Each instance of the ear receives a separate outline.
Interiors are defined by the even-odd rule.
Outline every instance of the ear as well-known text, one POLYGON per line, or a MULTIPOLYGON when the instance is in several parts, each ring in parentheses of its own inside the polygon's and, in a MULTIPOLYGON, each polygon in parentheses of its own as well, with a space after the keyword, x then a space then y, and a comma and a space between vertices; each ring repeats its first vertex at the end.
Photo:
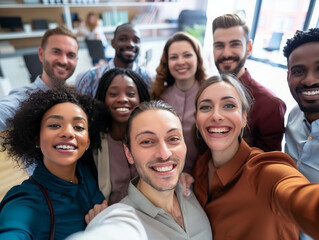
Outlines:
POLYGON ((246 53, 246 57, 249 57, 251 54, 253 46, 252 40, 250 39, 247 44, 246 53))
POLYGON ((287 72, 287 81, 289 84, 290 73, 288 69, 287 72))
POLYGON ((89 148, 90 144, 90 139, 88 138, 86 149, 87 150, 89 148))
POLYGON ((44 49, 41 47, 39 47, 38 50, 38 56, 41 63, 43 63, 43 59, 44 59, 43 55, 44 53, 44 49))
POLYGON ((111 45, 114 49, 115 48, 114 45, 115 44, 114 37, 111 41, 111 45))
POLYGON ((123 145, 125 153, 127 159, 130 164, 134 164, 134 160, 130 151, 126 145, 124 143, 123 145))
POLYGON ((242 128, 245 128, 247 124, 247 112, 246 110, 243 114, 242 128))

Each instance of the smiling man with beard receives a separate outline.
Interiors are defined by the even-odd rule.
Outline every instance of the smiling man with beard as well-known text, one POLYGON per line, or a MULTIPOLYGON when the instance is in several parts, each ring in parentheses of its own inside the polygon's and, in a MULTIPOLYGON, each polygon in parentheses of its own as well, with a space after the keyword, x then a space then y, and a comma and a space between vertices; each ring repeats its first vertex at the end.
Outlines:
MULTIPOLYGON (((297 31, 293 38, 288 39, 283 51, 284 55, 287 59, 288 67, 287 78, 289 87, 292 95, 298 104, 293 108, 289 114, 287 123, 285 136, 286 140, 285 151, 295 160, 298 170, 311 182, 319 183, 319 93, 319 28, 314 28, 307 31, 297 31)), ((300 240, 306 240, 313 239, 300 232, 300 240)))
POLYGON ((41 44, 38 50, 38 55, 41 62, 42 62, 43 68, 42 74, 37 77, 34 82, 21 88, 12 90, 7 96, 0 100, 0 131, 5 131, 9 126, 6 120, 13 117, 20 103, 28 97, 27 93, 39 90, 47 90, 54 87, 63 85, 68 78, 74 73, 78 58, 78 44, 76 36, 71 31, 64 27, 58 27, 54 29, 47 30, 42 39, 41 44))
POLYGON ((281 144, 284 132, 284 117, 286 110, 286 106, 284 102, 278 98, 269 90, 253 79, 246 68, 244 67, 246 58, 250 56, 252 49, 252 41, 249 37, 249 29, 243 20, 237 14, 226 14, 216 18, 213 22, 213 48, 215 64, 220 73, 230 73, 235 74, 251 95, 254 101, 252 108, 248 117, 248 123, 244 133, 244 139, 250 146, 259 148, 265 151, 281 150, 281 144))
POLYGON ((140 33, 136 26, 130 23, 126 23, 117 27, 114 32, 114 36, 111 42, 111 44, 115 51, 115 55, 113 59, 106 63, 100 66, 94 67, 87 72, 81 73, 77 76, 76 81, 76 88, 81 92, 92 96, 93 97, 95 96, 101 77, 105 73, 109 70, 116 67, 123 68, 128 68, 139 74, 143 79, 149 90, 152 85, 152 80, 153 76, 148 72, 144 69, 138 65, 136 60, 139 54, 141 41, 140 37, 140 33))

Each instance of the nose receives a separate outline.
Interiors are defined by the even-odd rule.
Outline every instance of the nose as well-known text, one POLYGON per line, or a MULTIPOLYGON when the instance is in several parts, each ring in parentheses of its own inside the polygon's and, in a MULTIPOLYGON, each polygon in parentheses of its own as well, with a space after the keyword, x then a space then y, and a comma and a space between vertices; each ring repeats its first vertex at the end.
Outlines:
POLYGON ((156 154, 155 155, 156 158, 158 159, 165 160, 169 159, 172 154, 171 150, 170 150, 167 145, 164 141, 160 141, 162 142, 159 142, 156 154))
POLYGON ((120 94, 119 93, 117 100, 119 102, 124 103, 128 102, 128 98, 126 94, 124 93, 120 94))
POLYGON ((223 49, 222 54, 223 56, 227 58, 227 57, 232 56, 231 49, 227 44, 223 49))
POLYGON ((67 64, 68 60, 68 58, 65 54, 61 54, 60 59, 59 57, 59 62, 62 64, 67 64))
POLYGON ((311 86, 315 84, 319 84, 319 77, 318 73, 308 72, 308 73, 305 78, 301 81, 302 84, 306 86, 311 86))
POLYGON ((223 119, 223 117, 219 108, 215 108, 213 111, 212 116, 212 120, 215 121, 219 121, 223 119))
POLYGON ((63 127, 62 126, 61 136, 67 138, 73 138, 75 137, 74 130, 72 125, 67 125, 63 127))

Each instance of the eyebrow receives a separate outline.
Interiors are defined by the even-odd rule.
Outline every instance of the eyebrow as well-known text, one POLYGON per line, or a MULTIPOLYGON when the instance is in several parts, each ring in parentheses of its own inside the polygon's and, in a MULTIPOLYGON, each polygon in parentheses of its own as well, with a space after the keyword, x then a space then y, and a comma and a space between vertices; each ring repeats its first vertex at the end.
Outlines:
MULTIPOLYGON (((224 100, 233 99, 237 101, 238 100, 234 97, 230 96, 224 96, 226 97, 222 97, 221 100, 224 100)), ((198 103, 212 102, 212 100, 208 99, 203 99, 203 100, 198 103)))
MULTIPOLYGON (((59 115, 51 115, 45 120, 52 119, 56 119, 63 120, 64 118, 63 116, 59 115)), ((77 121, 79 120, 87 122, 86 121, 86 119, 82 117, 78 116, 74 117, 73 116, 73 121, 77 121)))
MULTIPOLYGON (((136 139, 140 136, 146 134, 150 134, 155 136, 157 135, 153 132, 148 130, 141 132, 136 135, 135 138, 136 139)), ((176 131, 180 131, 180 129, 178 128, 173 128, 169 130, 165 133, 167 134, 169 133, 178 130, 176 131)))

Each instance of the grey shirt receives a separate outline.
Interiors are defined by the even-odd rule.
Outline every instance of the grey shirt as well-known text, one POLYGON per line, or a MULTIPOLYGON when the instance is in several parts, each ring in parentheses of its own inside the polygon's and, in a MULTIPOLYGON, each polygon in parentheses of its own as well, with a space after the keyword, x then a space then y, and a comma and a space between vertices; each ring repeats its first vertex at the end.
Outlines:
POLYGON ((129 184, 128 195, 120 202, 131 206, 136 209, 136 213, 143 224, 149 239, 156 240, 163 240, 167 239, 180 240, 188 239, 195 240, 211 240, 212 236, 211 227, 208 219, 204 211, 198 202, 194 194, 192 193, 188 196, 183 196, 183 187, 179 182, 175 189, 175 190, 181 209, 183 216, 185 231, 176 223, 173 217, 162 209, 155 206, 135 187, 133 183, 137 183, 138 179, 137 177, 129 184))
POLYGON ((30 84, 26 86, 12 90, 7 96, 2 99, 0 99, 0 131, 4 131, 5 130, 9 127, 7 121, 9 118, 13 118, 21 102, 28 98, 28 93, 34 92, 38 90, 40 90, 47 91, 49 88, 42 80, 39 75, 32 84, 30 84))

